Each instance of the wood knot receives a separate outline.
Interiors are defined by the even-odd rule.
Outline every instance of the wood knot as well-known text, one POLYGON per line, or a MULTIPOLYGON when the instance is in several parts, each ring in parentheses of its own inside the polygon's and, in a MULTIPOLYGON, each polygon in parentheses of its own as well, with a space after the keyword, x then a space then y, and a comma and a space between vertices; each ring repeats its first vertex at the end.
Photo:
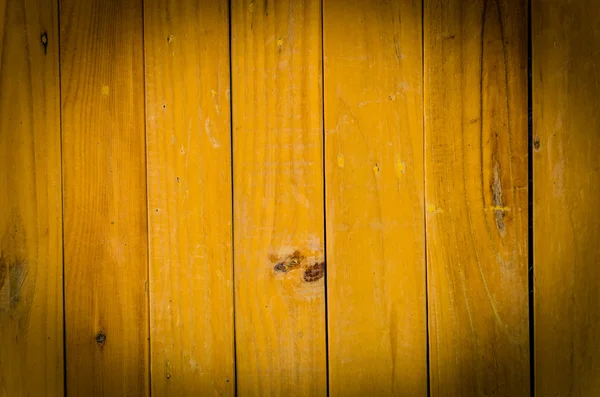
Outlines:
POLYGON ((288 270, 286 266, 282 262, 277 264, 274 267, 274 271, 279 272, 286 273, 288 270))
POLYGON ((44 50, 44 54, 48 53, 47 52, 48 41, 48 37, 47 32, 43 32, 40 37, 41 44, 43 45, 44 50))
POLYGON ((274 271, 284 273, 286 273, 293 268, 298 267, 305 257, 299 250, 295 250, 292 254, 288 255, 283 261, 281 261, 274 266, 274 271))
POLYGON ((314 282, 324 277, 325 271, 325 263, 323 262, 319 262, 321 263, 316 263, 305 270, 303 277, 304 281, 307 282, 314 282))
POLYGON ((106 341, 106 335, 101 331, 96 335, 95 339, 97 344, 101 347, 103 347, 106 341))
POLYGON ((540 139, 539 137, 534 137, 533 140, 533 146, 535 150, 539 150, 541 146, 540 139))

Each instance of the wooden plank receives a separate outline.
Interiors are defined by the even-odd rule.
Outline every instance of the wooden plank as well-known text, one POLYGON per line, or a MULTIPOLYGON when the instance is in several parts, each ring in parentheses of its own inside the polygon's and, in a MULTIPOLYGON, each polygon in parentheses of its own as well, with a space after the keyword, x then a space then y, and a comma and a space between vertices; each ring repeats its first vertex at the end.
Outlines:
POLYGON ((431 392, 432 396, 524 396, 529 394, 528 260, 527 235, 528 212, 527 115, 527 3, 523 0, 472 1, 452 0, 426 0, 424 18, 426 190, 430 362, 431 392))
POLYGON ((550 2, 534 0, 532 4, 533 84, 534 250, 534 266, 535 388, 537 396, 589 396, 600 395, 600 308, 599 269, 600 261, 600 246, 597 239, 600 234, 600 219, 596 212, 600 204, 600 115, 598 110, 600 79, 600 10, 596 1, 590 0, 569 1, 559 0, 550 2))
POLYGON ((326 394, 326 353, 324 283, 324 229, 322 131, 321 3, 317 0, 250 1, 233 0, 232 5, 233 164, 234 173, 234 243, 237 377, 239 396, 273 396, 284 395, 313 396, 326 394))
POLYGON ((58 6, 55 0, 0 0, 0 339, 0 397, 38 396, 62 396, 64 387, 62 265, 62 220, 60 146, 60 114, 58 34, 58 6))
POLYGON ((147 259, 147 217, 145 171, 142 2, 138 0, 111 1, 97 0, 83 1, 63 0, 60 7, 61 35, 61 84, 63 135, 64 237, 67 395, 75 396, 145 396, 149 395, 148 336, 147 259))
POLYGON ((234 349, 231 206, 231 174, 229 60, 229 6, 226 0, 188 0, 182 1, 146 0, 144 4, 145 32, 146 89, 150 250, 151 368, 153 396, 234 395, 234 349))
POLYGON ((328 287, 330 394, 334 396, 365 395, 373 393, 379 396, 405 395, 427 396, 426 302, 423 164, 422 17, 420 1, 395 0, 387 2, 324 0, 325 144, 328 287))

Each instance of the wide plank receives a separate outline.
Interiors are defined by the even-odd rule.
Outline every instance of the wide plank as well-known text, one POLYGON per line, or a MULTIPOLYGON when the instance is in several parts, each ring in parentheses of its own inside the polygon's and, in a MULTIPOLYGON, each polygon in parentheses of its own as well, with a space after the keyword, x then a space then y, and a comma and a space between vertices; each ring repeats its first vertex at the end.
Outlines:
POLYGON ((384 2, 325 0, 323 6, 325 121, 325 152, 326 182, 328 329, 330 396, 381 395, 427 396, 427 353, 423 157, 422 22, 421 1, 392 0, 384 2))
POLYGON ((528 175, 527 70, 527 2, 523 0, 426 0, 424 5, 425 179, 426 189, 430 370, 431 396, 527 396, 530 392, 528 298, 528 175))
POLYGON ((58 31, 58 6, 56 0, 0 0, 0 397, 50 396, 64 396, 62 259, 62 214, 60 149, 60 109, 58 31))
POLYGON ((547 1, 533 0, 532 7, 533 168, 533 187, 534 209, 533 226, 534 248, 534 349, 535 387, 536 395, 570 397, 600 395, 600 273, 600 245, 597 240, 600 233, 600 217, 596 214, 600 204, 600 116, 598 105, 600 98, 600 9, 594 0, 567 1, 563 0, 547 1))
POLYGON ((322 124, 321 1, 315 0, 249 1, 232 0, 232 85, 234 212, 234 249, 237 391, 240 396, 326 396, 326 352, 324 279, 323 131, 322 124))
POLYGON ((144 5, 144 28, 149 224, 151 375, 153 396, 232 396, 235 392, 232 256, 231 152, 230 139, 229 6, 227 0, 145 0, 144 5))
POLYGON ((144 119, 142 0, 62 0, 60 7, 61 90, 62 106, 64 209, 64 250, 67 395, 74 396, 145 396, 149 395, 147 261, 147 217, 144 119))

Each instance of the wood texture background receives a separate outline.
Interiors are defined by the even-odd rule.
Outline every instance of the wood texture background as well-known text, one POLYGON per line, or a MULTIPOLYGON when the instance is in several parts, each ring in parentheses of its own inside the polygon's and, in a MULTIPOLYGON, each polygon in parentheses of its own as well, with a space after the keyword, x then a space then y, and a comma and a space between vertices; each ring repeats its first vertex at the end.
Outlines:
POLYGON ((600 11, 592 0, 381 0, 88 0, 0 0, 0 397, 49 396, 286 396, 529 396, 594 397, 600 394, 600 291, 599 264, 600 145, 599 86, 600 11))

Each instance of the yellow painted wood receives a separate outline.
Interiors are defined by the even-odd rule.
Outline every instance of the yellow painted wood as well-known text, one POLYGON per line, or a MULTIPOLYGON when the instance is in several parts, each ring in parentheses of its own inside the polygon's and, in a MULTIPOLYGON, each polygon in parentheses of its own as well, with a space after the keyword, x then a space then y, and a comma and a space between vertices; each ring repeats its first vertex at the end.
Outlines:
POLYGON ((149 395, 147 265, 147 223, 144 116, 143 35, 142 2, 137 0, 112 1, 96 0, 85 1, 63 0, 60 5, 61 55, 61 85, 63 146, 64 244, 67 394, 71 396, 145 396, 149 395))
POLYGON ((229 38, 228 0, 177 1, 146 0, 144 4, 145 32, 147 139, 149 218, 152 396, 233 395, 235 390, 232 258, 230 109, 229 38))
POLYGON ((64 395, 62 264, 62 219, 60 152, 60 132, 58 52, 58 6, 55 0, 0 0, 0 397, 59 396, 64 395))
POLYGON ((600 115, 598 111, 600 71, 599 34, 600 10, 596 1, 588 0, 570 1, 562 0, 550 2, 534 0, 532 6, 533 86, 534 248, 534 266, 535 388, 537 396, 600 396, 600 293, 599 284, 600 246, 597 241, 600 234, 600 218, 597 213, 600 203, 600 115))
POLYGON ((523 0, 474 1, 450 0, 427 0, 424 5, 425 119, 425 154, 429 315, 431 396, 529 396, 529 375, 527 203, 527 3, 523 0))
POLYGON ((249 1, 232 0, 232 48, 234 211, 234 243, 237 379, 239 396, 324 396, 326 392, 326 359, 325 338, 323 161, 321 31, 321 2, 316 0, 249 1))
POLYGON ((352 2, 341 0, 324 0, 324 60, 326 189, 330 390, 332 396, 374 395, 381 396, 403 395, 427 396, 427 368, 425 248, 423 176, 422 15, 420 1, 352 2))

